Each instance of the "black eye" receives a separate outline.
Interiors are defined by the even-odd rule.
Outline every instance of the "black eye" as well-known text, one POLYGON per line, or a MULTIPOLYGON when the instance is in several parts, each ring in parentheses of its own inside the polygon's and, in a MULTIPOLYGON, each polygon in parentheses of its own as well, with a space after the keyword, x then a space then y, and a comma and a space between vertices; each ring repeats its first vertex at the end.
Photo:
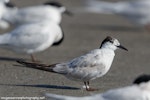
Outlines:
POLYGON ((108 41, 111 43, 113 43, 113 40, 108 41))

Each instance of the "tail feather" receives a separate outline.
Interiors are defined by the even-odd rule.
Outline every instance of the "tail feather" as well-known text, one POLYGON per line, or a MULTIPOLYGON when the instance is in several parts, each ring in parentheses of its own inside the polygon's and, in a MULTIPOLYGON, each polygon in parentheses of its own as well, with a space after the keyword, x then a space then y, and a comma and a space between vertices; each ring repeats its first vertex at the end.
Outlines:
POLYGON ((30 62, 23 61, 19 60, 20 61, 15 61, 18 63, 25 66, 26 67, 36 69, 42 70, 55 73, 57 72, 53 71, 53 67, 54 68, 56 64, 50 65, 42 64, 30 62))

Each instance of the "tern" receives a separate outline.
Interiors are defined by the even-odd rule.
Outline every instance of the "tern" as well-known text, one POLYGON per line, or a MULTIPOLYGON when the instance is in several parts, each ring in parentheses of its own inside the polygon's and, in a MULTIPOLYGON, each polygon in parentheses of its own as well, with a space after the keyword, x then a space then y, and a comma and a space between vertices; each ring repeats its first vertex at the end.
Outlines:
POLYGON ((56 23, 49 21, 44 21, 42 22, 38 22, 27 24, 22 25, 18 27, 12 31, 8 33, 3 33, 5 34, 0 35, 0 48, 6 48, 6 49, 14 51, 18 53, 23 53, 30 54, 32 58, 32 61, 35 61, 34 57, 31 55, 34 53, 46 50, 49 47, 53 45, 58 45, 63 41, 64 37, 64 33, 62 31, 61 27, 56 23))
POLYGON ((2 17, 2 20, 6 22, 7 22, 12 25, 17 26, 30 23, 33 22, 39 22, 45 20, 52 21, 58 24, 62 23, 61 22, 63 12, 64 13, 68 15, 72 15, 72 13, 66 9, 67 8, 60 3, 55 1, 50 1, 48 2, 47 2, 42 5, 28 7, 17 9, 7 9, 6 8, 5 13, 2 17))
POLYGON ((69 96, 59 95, 46 93, 47 100, 150 100, 150 75, 142 75, 138 77, 135 81, 134 85, 124 87, 110 90, 106 91, 108 92, 103 93, 90 96, 80 97, 75 97, 69 96))
POLYGON ((110 68, 113 61, 115 55, 114 51, 118 48, 120 48, 126 50, 128 50, 120 44, 118 40, 109 36, 107 36, 102 42, 100 48, 98 49, 93 50, 86 54, 82 56, 75 58, 74 59, 67 62, 64 62, 51 65, 48 65, 36 63, 32 63, 24 61, 16 61, 19 63, 26 66, 26 67, 38 69, 47 71, 56 73, 61 74, 67 77, 67 78, 72 80, 84 82, 84 84, 86 88, 87 91, 93 91, 98 89, 90 88, 89 83, 89 81, 93 80, 97 78, 101 77, 107 73, 110 68))

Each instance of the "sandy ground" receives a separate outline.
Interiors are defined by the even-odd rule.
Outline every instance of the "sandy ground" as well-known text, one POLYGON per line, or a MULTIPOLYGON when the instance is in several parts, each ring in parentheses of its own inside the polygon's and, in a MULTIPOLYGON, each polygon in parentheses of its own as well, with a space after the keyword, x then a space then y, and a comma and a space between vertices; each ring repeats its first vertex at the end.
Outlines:
MULTIPOLYGON (((120 87, 132 84, 132 80, 139 75, 145 73, 150 73, 150 33, 143 28, 133 25, 126 20, 118 16, 114 15, 103 15, 87 13, 78 13, 73 16, 74 17, 70 17, 63 15, 62 27, 65 33, 65 40, 61 45, 56 47, 52 47, 45 51, 40 53, 35 54, 37 58, 44 63, 51 64, 66 61, 79 56, 88 52, 89 51, 99 47, 103 39, 107 36, 112 36, 120 40, 120 43, 130 50, 128 52, 121 50, 117 50, 115 58, 111 68, 109 72, 103 77, 95 80, 91 82, 91 86, 99 88, 99 91, 93 92, 88 92, 80 88, 83 86, 83 82, 77 82, 71 81, 60 75, 55 74, 28 68, 17 66, 14 65, 18 64, 14 62, 14 59, 24 58, 25 59, 31 58, 27 55, 22 55, 6 50, 0 49, 0 97, 11 96, 43 96, 44 93, 51 93, 67 95, 78 96, 82 96, 87 95, 104 92, 109 89, 120 87)), ((48 0, 11 0, 14 2, 20 7, 40 4, 48 0)), ((82 0, 59 0, 69 9, 76 7, 82 6, 82 0)), ((10 30, 1 30, 0 33, 4 33, 10 30)))

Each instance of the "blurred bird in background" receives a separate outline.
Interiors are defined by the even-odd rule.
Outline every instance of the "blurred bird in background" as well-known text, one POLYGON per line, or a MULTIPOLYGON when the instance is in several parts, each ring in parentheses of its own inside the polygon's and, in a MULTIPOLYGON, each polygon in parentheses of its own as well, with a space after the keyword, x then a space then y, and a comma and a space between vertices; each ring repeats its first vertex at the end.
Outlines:
POLYGON ((52 22, 48 20, 44 21, 38 22, 36 22, 28 24, 25 24, 18 27, 12 31, 4 34, 0 35, 0 48, 4 48, 15 51, 15 52, 20 53, 26 53, 31 55, 32 61, 36 61, 35 60, 32 54, 38 52, 43 51, 49 47, 53 45, 58 45, 63 41, 64 37, 61 27, 56 23, 52 22))
POLYGON ((139 26, 143 26, 147 29, 150 30, 150 11, 149 13, 150 5, 150 0, 140 0, 126 1, 110 2, 108 2, 100 0, 84 0, 86 7, 77 11, 81 12, 79 11, 83 12, 82 11, 95 13, 104 14, 116 14, 121 16, 127 19, 132 23, 135 25, 139 26))
POLYGON ((0 27, 3 28, 7 28, 11 25, 12 25, 16 28, 13 31, 5 33, 1 35, 0 36, 0 47, 15 51, 16 52, 22 53, 26 53, 31 55, 32 61, 35 61, 33 54, 34 53, 46 50, 49 47, 53 45, 58 45, 63 41, 64 37, 64 32, 63 34, 62 29, 60 26, 61 21, 62 17, 62 14, 65 13, 69 15, 72 15, 72 13, 66 9, 67 8, 60 3, 55 1, 51 1, 47 2, 42 5, 28 7, 22 8, 18 8, 13 4, 10 2, 6 0, 7 1, 1 1, 0 3, 3 4, 3 10, 1 9, 3 12, 1 15, 1 18, 0 23, 1 23, 0 27))
POLYGON ((11 6, 11 8, 9 7, 5 7, 4 12, 4 13, 1 18, 2 21, 8 24, 7 28, 8 26, 9 28, 9 24, 13 25, 14 26, 18 26, 24 24, 46 20, 52 21, 58 24, 62 23, 61 22, 63 12, 64 13, 71 16, 72 14, 71 12, 67 10, 65 6, 64 7, 61 3, 54 1, 50 1, 48 2, 47 2, 42 5, 28 7, 17 9, 16 8, 18 7, 11 6))
POLYGON ((47 100, 150 100, 150 75, 142 75, 140 76, 135 80, 133 85, 120 88, 109 90, 108 91, 103 93, 90 96, 80 97, 64 96, 66 95, 59 95, 47 93, 45 95, 47 98, 47 100))

